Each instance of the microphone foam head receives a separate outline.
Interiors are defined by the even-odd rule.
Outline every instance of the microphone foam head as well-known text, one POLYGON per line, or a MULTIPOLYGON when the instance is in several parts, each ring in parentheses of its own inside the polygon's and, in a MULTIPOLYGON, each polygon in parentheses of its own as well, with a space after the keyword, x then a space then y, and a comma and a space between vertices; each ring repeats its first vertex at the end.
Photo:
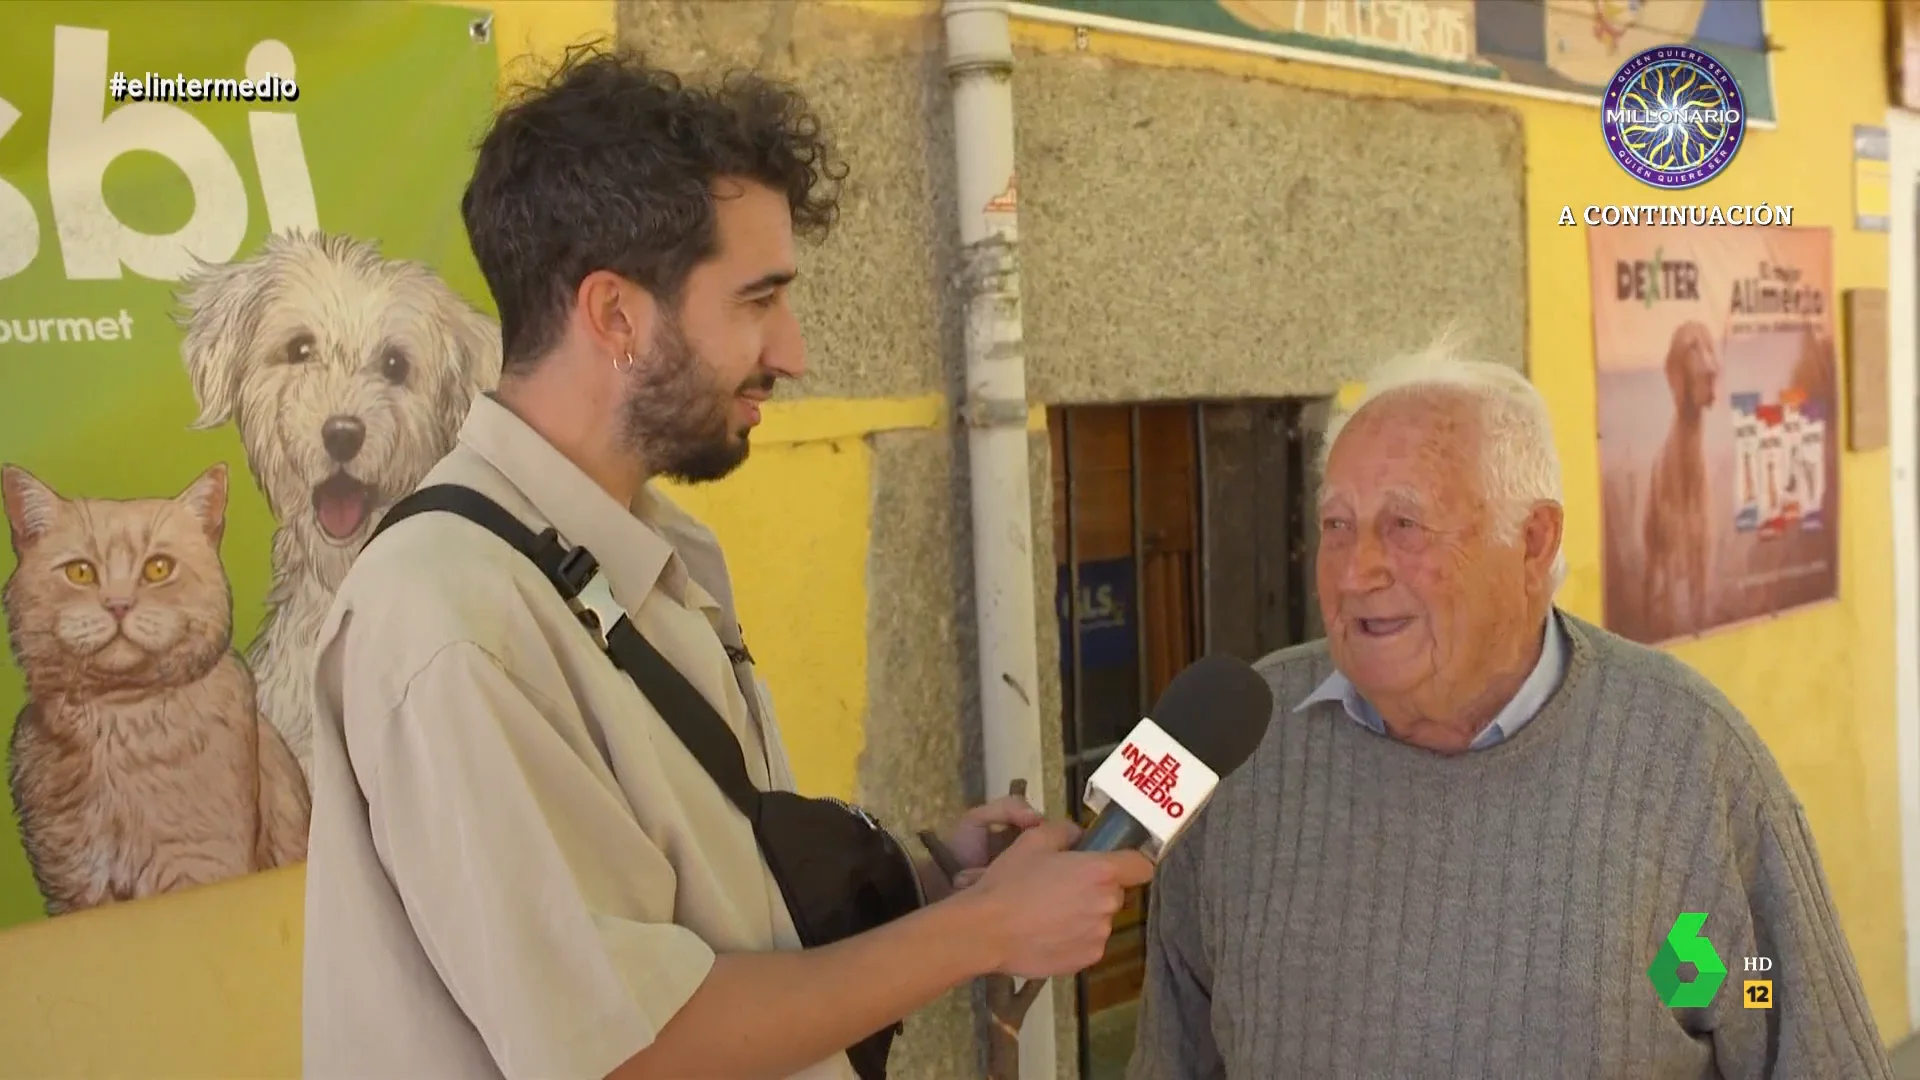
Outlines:
POLYGON ((1244 661, 1224 655, 1209 655, 1182 670, 1166 688, 1150 715, 1159 727, 1223 778, 1241 766, 1257 747, 1268 726, 1273 708, 1272 692, 1265 679, 1244 661))

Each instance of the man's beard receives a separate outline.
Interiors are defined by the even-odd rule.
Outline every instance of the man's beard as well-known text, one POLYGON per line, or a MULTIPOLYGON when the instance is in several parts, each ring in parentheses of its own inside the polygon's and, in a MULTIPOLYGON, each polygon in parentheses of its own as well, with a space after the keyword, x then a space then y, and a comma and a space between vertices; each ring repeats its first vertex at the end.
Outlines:
POLYGON ((676 319, 666 318, 659 322, 650 349, 629 374, 623 421, 623 439, 652 473, 690 484, 717 480, 731 473, 745 461, 750 450, 746 433, 735 434, 731 428, 732 400, 750 389, 771 389, 774 375, 761 371, 730 392, 723 391, 686 339, 676 319))

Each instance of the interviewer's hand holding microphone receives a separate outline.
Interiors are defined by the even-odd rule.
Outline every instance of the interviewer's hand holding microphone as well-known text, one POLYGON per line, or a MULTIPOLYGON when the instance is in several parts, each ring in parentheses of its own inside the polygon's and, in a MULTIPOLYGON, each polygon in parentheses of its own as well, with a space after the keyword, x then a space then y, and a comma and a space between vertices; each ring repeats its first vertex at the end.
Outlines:
POLYGON ((1272 707, 1272 695, 1262 676, 1241 661, 1215 656, 1188 667, 1171 682, 1154 708, 1089 781, 1087 796, 1098 817, 1085 832, 1068 822, 1046 822, 1022 797, 1023 781, 1016 781, 1011 796, 977 807, 946 840, 923 833, 922 838, 964 904, 982 904, 1001 944, 986 993, 994 1021, 987 1073, 994 1080, 1010 1080, 1018 1074, 1018 1030, 1025 1013, 1047 977, 1080 973, 1100 960, 1127 889, 1150 881, 1156 859, 1193 818, 1221 780, 1250 757, 1265 731, 1272 707), (1023 830, 997 858, 995 828, 1023 830), (1016 992, 1008 975, 1030 980, 1016 992))
POLYGON ((1220 781, 1249 757, 1269 723, 1273 700, 1264 679, 1242 661, 1210 656, 1182 671, 1086 785, 1085 800, 1097 816, 1084 831, 1067 822, 1047 822, 1023 799, 1024 785, 1016 780, 1009 796, 973 810, 944 838, 920 834, 940 869, 921 873, 931 904, 865 932, 811 949, 717 955, 707 977, 647 1050, 629 1060, 625 1077, 789 1075, 883 1030, 957 986, 978 979, 991 1012, 986 1063, 991 1080, 1017 1080, 1021 1029, 1027 1008, 1051 978, 1079 973, 1100 962, 1127 889, 1150 881, 1154 862, 1195 818, 1220 781), (757 1019, 747 1033, 737 1023, 742 1012, 757 1019), (726 1061, 714 1060, 723 1044, 726 1061))
POLYGON ((1115 915, 1123 906, 1125 890, 1148 882, 1154 865, 1138 851, 1082 852, 1069 850, 1082 834, 1071 822, 1048 821, 1027 829, 998 857, 983 869, 962 872, 967 891, 955 901, 982 905, 991 912, 987 922, 997 928, 994 971, 1031 980, 1076 973, 1097 963, 1103 955, 1115 915))
POLYGON ((1154 864, 1137 851, 1077 852, 1070 850, 1083 832, 1069 821, 1049 821, 1020 794, 1010 794, 972 809, 944 838, 921 834, 940 869, 927 880, 929 900, 945 900, 960 890, 970 890, 962 902, 983 910, 982 922, 993 929, 994 971, 1029 978, 1073 974, 1097 962, 1103 953, 1112 919, 1124 902, 1125 890, 1149 881, 1154 864))

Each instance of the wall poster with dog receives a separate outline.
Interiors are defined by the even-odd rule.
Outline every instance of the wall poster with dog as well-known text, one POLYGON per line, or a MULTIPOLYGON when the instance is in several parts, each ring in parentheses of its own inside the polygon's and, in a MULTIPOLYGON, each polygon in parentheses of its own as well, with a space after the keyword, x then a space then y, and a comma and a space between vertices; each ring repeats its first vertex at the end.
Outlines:
POLYGON ((459 217, 474 141, 491 111, 499 66, 488 34, 472 32, 484 10, 372 0, 152 4, 66 1, 9 3, 0 12, 0 492, 9 543, 0 552, 0 593, 9 650, 0 660, 0 734, 8 763, 0 841, 0 926, 170 892, 303 861, 308 817, 308 656, 332 594, 376 518, 448 450, 473 396, 498 377, 499 337, 459 217), (179 80, 258 80, 268 73, 295 82, 297 96, 242 99, 217 85, 181 92, 179 80))
POLYGON ((1590 229, 1603 507, 1604 611, 1607 628, 1647 644, 1667 642, 1836 597, 1838 584, 1839 462, 1831 234, 1826 228, 1612 227, 1590 229))

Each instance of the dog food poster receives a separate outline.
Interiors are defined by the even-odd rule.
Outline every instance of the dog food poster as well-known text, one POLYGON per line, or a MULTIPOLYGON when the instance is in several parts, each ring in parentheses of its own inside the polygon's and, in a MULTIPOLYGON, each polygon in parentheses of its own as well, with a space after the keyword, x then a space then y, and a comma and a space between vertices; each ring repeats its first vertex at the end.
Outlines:
POLYGON ((0 492, 8 542, 0 546, 0 602, 8 634, 0 668, 0 927, 189 888, 303 861, 309 812, 307 664, 321 615, 373 521, 449 446, 472 396, 498 376, 498 331, 460 223, 459 197, 496 94, 499 64, 479 9, 371 2, 61 2, 0 3, 0 492))
POLYGON ((1590 229, 1602 490, 1604 617, 1607 628, 1650 645, 1686 638, 1834 598, 1838 588, 1839 454, 1831 237, 1825 228, 1623 227, 1590 229))

